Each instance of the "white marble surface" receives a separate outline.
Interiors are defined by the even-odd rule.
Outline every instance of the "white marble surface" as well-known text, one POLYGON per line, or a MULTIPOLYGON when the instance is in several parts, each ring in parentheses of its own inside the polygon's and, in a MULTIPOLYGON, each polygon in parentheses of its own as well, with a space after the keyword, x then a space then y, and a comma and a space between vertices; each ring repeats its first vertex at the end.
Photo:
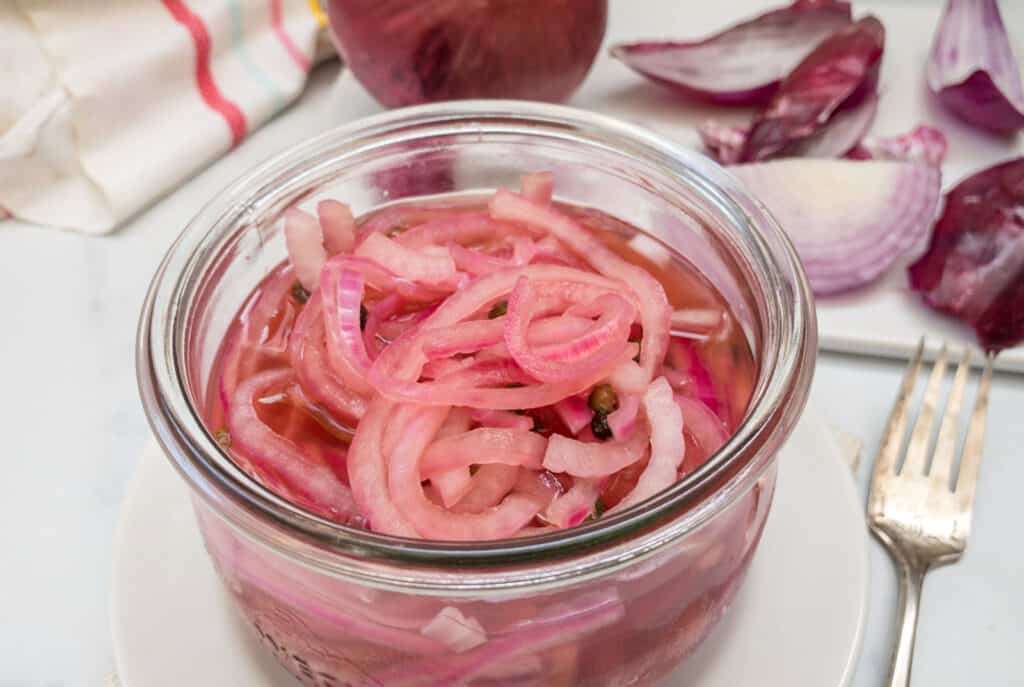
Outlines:
MULTIPOLYGON (((0 455, 0 687, 100 686, 113 668, 108 621, 112 533, 124 487, 149 434, 137 398, 134 375, 134 342, 137 316, 147 283, 168 244, 188 219, 213 193, 257 162, 336 122, 348 96, 335 85, 336 68, 322 68, 302 102, 245 141, 240 147, 108 238, 91 238, 10 222, 0 223, 0 414, 7 443, 0 455)), ((966 558, 959 565, 934 572, 927 580, 913 684, 932 687, 1020 684, 1024 679, 1024 592, 1024 557, 1019 532, 1024 464, 1020 457, 1024 378, 1000 374, 994 382, 990 427, 973 536, 966 558)), ((889 362, 823 354, 816 383, 823 413, 835 426, 864 438, 868 453, 856 476, 863 490, 889 405, 898 385, 900 366, 889 362)), ((879 686, 887 666, 895 588, 890 564, 881 549, 873 545, 871 608, 864 651, 854 687, 879 686)))

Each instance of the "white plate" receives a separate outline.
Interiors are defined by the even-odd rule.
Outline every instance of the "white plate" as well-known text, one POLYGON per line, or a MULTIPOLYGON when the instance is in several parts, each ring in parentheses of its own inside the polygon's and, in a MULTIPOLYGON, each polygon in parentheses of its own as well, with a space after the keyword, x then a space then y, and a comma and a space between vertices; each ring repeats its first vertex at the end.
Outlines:
MULTIPOLYGON (((784 449, 775 501, 746 582, 726 618, 692 660, 667 681, 666 686, 732 687, 751 684, 753 674, 759 687, 834 687, 848 684, 861 644, 868 579, 866 533, 861 507, 851 476, 834 438, 816 413, 808 411, 784 449)), ((192 515, 187 488, 154 445, 149 447, 129 488, 115 540, 112 600, 112 631, 122 684, 126 687, 293 687, 296 683, 257 645, 248 628, 236 616, 208 560, 192 515)))
MULTIPOLYGON (((866 0, 853 3, 856 16, 872 13, 882 20, 888 32, 879 87, 883 93, 871 133, 882 135, 902 134, 921 122, 938 126, 949 136, 950 150, 942 171, 946 190, 967 174, 1024 153, 1024 134, 1008 141, 975 130, 935 106, 924 83, 924 68, 941 7, 941 1, 908 3, 895 0, 866 0)), ((938 338, 963 343, 974 342, 972 331, 953 320, 938 315, 922 305, 919 298, 910 292, 902 263, 871 287, 837 298, 822 299, 818 303, 819 344, 827 350, 907 358, 923 334, 931 334, 930 346, 937 346, 938 338)), ((739 108, 720 108, 685 100, 643 79, 602 50, 588 77, 568 104, 642 124, 695 149, 702 149, 695 127, 710 117, 737 123, 749 121, 752 111, 739 108)), ((695 4, 676 0, 645 0, 641 2, 611 2, 605 46, 620 42, 662 38, 698 38, 759 12, 785 4, 779 0, 718 0, 695 4)), ((335 99, 339 124, 382 110, 347 71, 339 80, 335 99)), ((1019 43, 1024 40, 1024 2, 1001 2, 1004 22, 1019 43)), ((996 360, 997 368, 1024 372, 1024 346, 1003 352, 996 360)))

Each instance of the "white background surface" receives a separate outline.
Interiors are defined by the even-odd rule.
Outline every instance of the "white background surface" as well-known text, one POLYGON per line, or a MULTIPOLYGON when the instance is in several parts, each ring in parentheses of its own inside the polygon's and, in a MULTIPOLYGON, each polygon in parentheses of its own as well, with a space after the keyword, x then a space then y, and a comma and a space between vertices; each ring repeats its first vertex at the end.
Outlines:
MULTIPOLYGON (((353 105, 353 90, 335 82, 335 68, 322 69, 302 102, 245 141, 240 147, 108 238, 91 238, 7 222, 0 225, 0 415, 5 441, 0 457, 0 687, 98 686, 113 668, 108 613, 113 528, 126 483, 148 437, 134 382, 134 343, 137 315, 149 280, 167 246, 184 224, 212 194, 257 162, 329 126, 346 121, 353 105)), ((1024 406, 1024 379, 1002 373, 994 382, 989 433, 972 538, 963 562, 931 574, 926 584, 915 669, 915 686, 1008 685, 1024 682, 1024 591, 1024 559, 1018 525, 1023 515, 1020 494, 1024 479, 1020 411, 1024 406)), ((834 425, 864 438, 870 454, 875 448, 898 381, 900 364, 836 355, 822 355, 818 370, 820 409, 834 425)), ((872 594, 865 650, 853 685, 876 687, 887 667, 895 589, 890 564, 879 547, 872 545, 872 594)), ((612 23, 629 21, 639 3, 613 0, 612 23)), ((574 102, 583 104, 596 95, 588 82, 574 102)), ((863 492, 872 456, 868 455, 858 474, 863 492)), ((735 8, 752 3, 717 2, 735 8)))

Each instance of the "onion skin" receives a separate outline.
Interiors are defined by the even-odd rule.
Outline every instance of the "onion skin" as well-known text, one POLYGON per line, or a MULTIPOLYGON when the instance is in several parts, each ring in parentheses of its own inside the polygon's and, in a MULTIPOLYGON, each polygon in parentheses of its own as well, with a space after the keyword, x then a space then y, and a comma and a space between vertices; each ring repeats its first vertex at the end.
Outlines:
POLYGON ((927 77, 929 87, 944 107, 972 125, 1001 134, 1010 134, 1024 128, 1024 82, 999 11, 997 0, 949 0, 941 17, 928 62, 927 77))
POLYGON ((788 154, 788 150, 810 137, 843 108, 855 106, 874 93, 884 48, 885 29, 875 17, 868 16, 834 34, 820 44, 783 80, 771 102, 755 117, 741 157, 744 162, 760 161, 788 154))
POLYGON ((932 308, 962 320, 973 326, 980 342, 987 350, 996 351, 1017 345, 1024 339, 1024 156, 979 172, 964 180, 946 194, 944 210, 933 231, 928 249, 909 269, 910 284, 932 308))
POLYGON ((804 0, 766 13, 727 28, 702 40, 682 42, 676 41, 639 42, 613 46, 611 55, 644 76, 686 97, 724 105, 763 104, 771 99, 785 75, 832 32, 852 22, 850 3, 829 0, 804 0))
POLYGON ((393 107, 466 98, 510 98, 561 102, 570 96, 586 76, 602 42, 607 22, 607 0, 434 0, 413 3, 406 0, 328 0, 327 9, 332 37, 349 70, 382 106, 393 107))

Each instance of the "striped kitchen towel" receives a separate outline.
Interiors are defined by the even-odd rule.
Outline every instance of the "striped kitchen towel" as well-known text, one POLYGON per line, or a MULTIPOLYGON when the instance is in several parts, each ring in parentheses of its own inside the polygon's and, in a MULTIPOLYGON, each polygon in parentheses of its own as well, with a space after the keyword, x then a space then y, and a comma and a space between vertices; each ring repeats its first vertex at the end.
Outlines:
POLYGON ((105 233, 232 147, 299 95, 310 71, 325 22, 317 0, 5 0, 0 3, 0 139, 0 208, 25 221, 95 233, 105 233))

